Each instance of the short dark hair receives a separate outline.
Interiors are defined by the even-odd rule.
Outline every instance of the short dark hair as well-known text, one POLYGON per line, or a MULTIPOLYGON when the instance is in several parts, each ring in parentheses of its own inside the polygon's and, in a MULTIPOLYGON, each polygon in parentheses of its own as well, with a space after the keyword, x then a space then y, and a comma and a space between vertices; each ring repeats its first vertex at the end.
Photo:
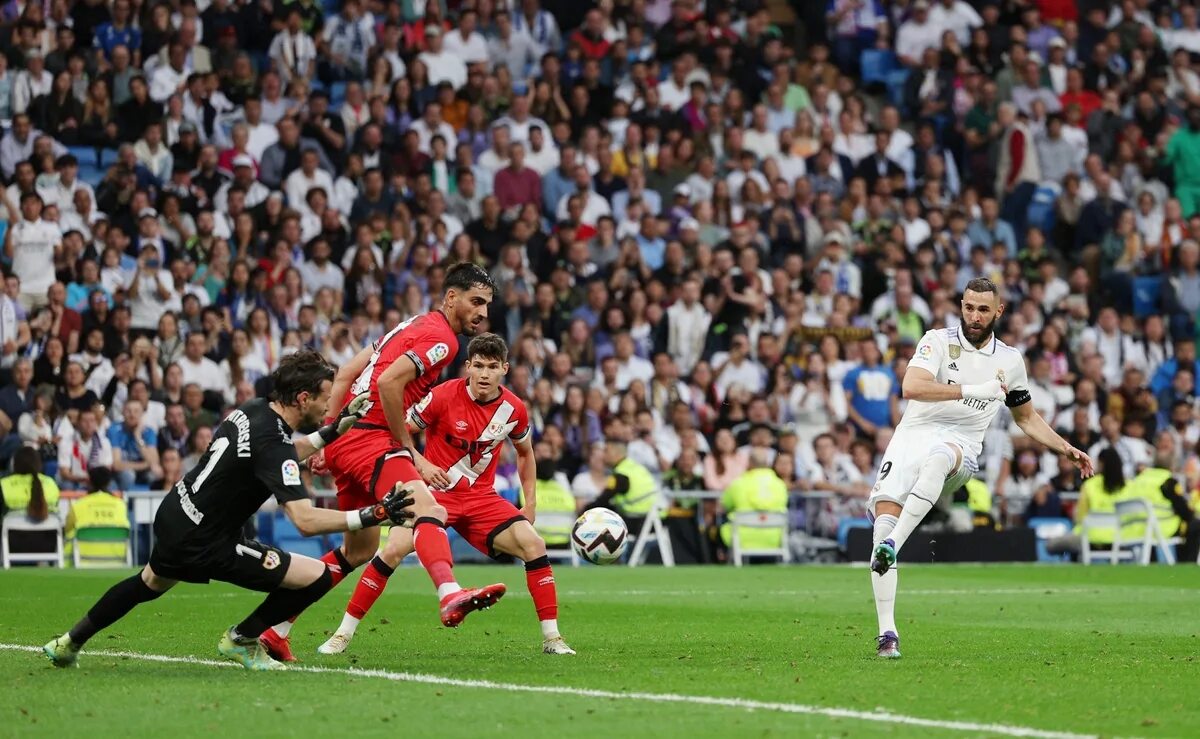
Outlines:
POLYGON ((446 272, 442 289, 446 292, 452 289, 465 292, 473 288, 485 288, 495 292, 496 286, 486 271, 478 265, 470 262, 461 262, 450 267, 446 272))
POLYGON ((96 466, 88 468, 89 488, 89 492, 107 492, 111 484, 112 474, 110 468, 103 466, 96 466))
POLYGON ((504 339, 493 333, 483 333, 472 338, 467 347, 467 356, 468 362, 477 357, 485 359, 494 359, 502 363, 507 362, 508 347, 504 339))
POLYGON ((295 403, 298 395, 304 392, 319 394, 322 382, 334 380, 335 370, 318 352, 311 350, 302 350, 282 360, 279 366, 271 375, 272 392, 271 398, 286 405, 295 403))
POLYGON ((969 281, 965 287, 965 291, 970 291, 980 293, 992 292, 998 296, 999 291, 996 285, 991 279, 980 277, 969 281))

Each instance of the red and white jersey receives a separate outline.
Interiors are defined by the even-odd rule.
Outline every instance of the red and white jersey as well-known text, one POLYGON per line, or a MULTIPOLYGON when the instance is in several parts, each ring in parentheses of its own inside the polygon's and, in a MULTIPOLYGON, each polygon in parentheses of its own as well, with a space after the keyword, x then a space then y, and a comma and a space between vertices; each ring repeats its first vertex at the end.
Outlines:
POLYGON ((458 340, 442 311, 432 311, 399 324, 376 342, 370 361, 352 385, 343 403, 343 407, 356 396, 364 392, 370 392, 368 410, 360 422, 359 427, 387 429, 388 425, 380 399, 378 385, 379 376, 394 362, 405 355, 417 366, 417 377, 406 385, 404 395, 405 408, 410 408, 426 395, 437 381, 442 371, 457 353, 458 340))
POLYGON ((465 379, 456 379, 437 386, 408 412, 414 426, 426 430, 425 457, 446 471, 451 482, 448 491, 493 493, 496 468, 504 441, 509 438, 518 443, 531 433, 526 405, 510 390, 502 387, 499 395, 491 401, 481 402, 473 397, 465 379))

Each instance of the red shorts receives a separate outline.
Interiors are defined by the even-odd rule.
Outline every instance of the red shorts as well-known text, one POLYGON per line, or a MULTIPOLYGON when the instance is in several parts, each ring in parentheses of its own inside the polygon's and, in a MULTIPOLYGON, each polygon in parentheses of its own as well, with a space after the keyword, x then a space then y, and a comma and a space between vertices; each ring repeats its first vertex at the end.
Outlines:
POLYGON ((466 541, 483 554, 495 558, 499 555, 493 548, 495 538, 515 523, 527 520, 514 505, 504 498, 494 493, 462 493, 433 491, 437 503, 447 510, 446 525, 459 533, 466 541))
POLYGON ((397 446, 390 433, 370 430, 358 430, 344 436, 326 448, 326 463, 335 481, 339 510, 348 511, 376 504, 399 482, 407 482, 421 479, 407 451, 397 446))

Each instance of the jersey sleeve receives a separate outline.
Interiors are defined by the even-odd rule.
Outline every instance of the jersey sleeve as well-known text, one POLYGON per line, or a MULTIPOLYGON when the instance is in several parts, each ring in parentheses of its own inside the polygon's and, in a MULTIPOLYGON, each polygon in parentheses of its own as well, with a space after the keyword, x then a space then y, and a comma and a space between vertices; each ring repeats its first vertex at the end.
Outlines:
POLYGON ((517 399, 515 403, 515 412, 513 418, 517 423, 513 430, 509 435, 510 440, 516 443, 524 440, 529 437, 531 430, 528 411, 525 403, 517 399))
POLYGON ((1018 354, 1008 378, 1006 384, 1008 390, 1005 401, 1006 406, 1010 408, 1018 407, 1031 402, 1031 395, 1029 390, 1027 374, 1024 357, 1018 354))
POLYGON ((909 368, 920 368, 926 370, 936 377, 941 367, 943 360, 944 347, 934 331, 927 331, 918 344, 917 348, 909 362, 909 368))
MULTIPOLYGON (((409 409, 408 418, 417 428, 424 430, 434 423, 436 419, 440 417, 444 404, 441 399, 443 394, 438 392, 437 387, 424 396, 420 401, 409 409)), ((446 384, 438 387, 445 387, 446 384)))
POLYGON ((452 349, 450 338, 441 332, 428 331, 420 334, 414 338, 409 348, 404 354, 416 365, 418 378, 430 372, 437 374, 449 359, 457 348, 452 349))

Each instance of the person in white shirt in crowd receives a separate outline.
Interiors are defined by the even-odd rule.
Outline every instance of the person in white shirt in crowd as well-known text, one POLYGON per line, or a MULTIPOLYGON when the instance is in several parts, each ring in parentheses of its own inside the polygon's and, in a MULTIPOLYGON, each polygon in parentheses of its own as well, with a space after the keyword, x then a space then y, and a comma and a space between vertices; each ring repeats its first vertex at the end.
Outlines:
POLYGON ((668 326, 667 351, 676 362, 680 373, 686 376, 690 374, 702 355, 712 315, 701 302, 701 284, 697 278, 689 278, 683 283, 679 299, 666 310, 668 326))
POLYGON ((45 68, 42 50, 34 48, 26 52, 26 68, 17 73, 14 80, 12 91, 12 110, 14 114, 26 113, 29 109, 32 101, 41 96, 50 94, 53 87, 53 75, 45 68))
POLYGON ((23 194, 20 202, 21 220, 8 228, 5 237, 5 253, 12 261, 12 271, 21 281, 20 303, 27 312, 47 304, 47 290, 55 281, 55 261, 62 251, 62 234, 57 226, 42 219, 43 203, 41 197, 35 191, 23 194))
POLYGON ((319 73, 323 79, 332 80, 363 78, 368 71, 368 54, 376 44, 376 36, 372 17, 362 14, 360 0, 343 0, 340 14, 328 19, 321 33, 321 44, 328 57, 322 63, 326 69, 319 73))
POLYGON ((550 129, 546 122, 530 113, 530 96, 517 96, 513 98, 508 114, 498 119, 495 125, 503 125, 508 127, 511 141, 525 143, 529 141, 530 133, 535 127, 544 129, 544 133, 550 129))
POLYGON ((297 4, 286 11, 285 27, 274 37, 268 50, 268 54, 274 69, 286 84, 295 79, 312 80, 316 71, 317 49, 315 42, 302 28, 302 14, 297 4))
POLYGON ((97 397, 102 397, 115 372, 112 362, 103 354, 104 346, 104 331, 97 326, 88 330, 81 342, 82 348, 80 352, 69 356, 69 361, 79 363, 87 376, 86 387, 94 392, 97 397))
POLYGON ((329 288, 340 296, 345 284, 344 271, 331 260, 332 251, 328 240, 318 236, 307 247, 307 259, 298 266, 304 285, 305 292, 314 296, 321 288, 329 288))
POLYGON ((984 25, 983 19, 971 4, 963 0, 941 0, 933 5, 929 12, 929 22, 944 31, 948 30, 953 32, 959 44, 965 49, 970 43, 971 31, 984 25))
POLYGON ((227 211, 230 190, 236 187, 245 192, 245 208, 249 210, 264 202, 271 194, 270 190, 255 178, 253 159, 246 155, 239 155, 233 159, 234 179, 223 184, 218 190, 213 199, 215 209, 219 211, 227 211))
POLYGON ((288 200, 289 207, 300 212, 302 216, 311 213, 307 200, 308 191, 319 187, 327 193, 333 192, 334 184, 332 176, 324 170, 319 168, 319 155, 316 150, 310 148, 302 151, 300 159, 300 167, 288 175, 284 183, 284 190, 288 200))
POLYGON ((530 35, 514 28, 511 17, 506 10, 501 9, 494 14, 496 33, 487 43, 488 61, 493 68, 500 66, 506 67, 514 80, 523 80, 538 62, 540 57, 537 45, 530 35))
POLYGON ((540 176, 544 176, 558 165, 559 159, 559 152, 545 128, 540 126, 534 126, 529 129, 529 142, 526 150, 525 165, 536 172, 540 176))
MULTIPOLYGON (((421 152, 428 155, 432 153, 431 140, 434 135, 441 135, 446 142, 451 142, 457 139, 454 129, 442 119, 442 113, 441 104, 431 100, 426 106, 421 118, 413 121, 410 126, 410 130, 416 131, 418 135, 418 147, 421 152)), ((449 83, 442 83, 438 85, 439 91, 449 83)))
POLYGON ((61 216, 76 214, 75 195, 77 191, 85 191, 94 203, 94 190, 91 185, 78 179, 79 162, 74 155, 68 153, 58 157, 55 163, 57 175, 48 186, 38 187, 38 192, 42 197, 45 205, 56 205, 61 216))
POLYGON ((167 47, 168 57, 168 63, 159 65, 154 71, 150 78, 150 98, 157 103, 164 104, 174 95, 181 94, 186 90, 188 73, 186 67, 187 51, 183 44, 178 41, 171 41, 167 47))
POLYGON ((260 161, 265 150, 278 141, 279 135, 275 124, 266 122, 263 118, 263 108, 262 103, 259 99, 251 97, 246 100, 243 107, 248 136, 246 144, 246 152, 257 161, 260 161))
POLYGON ((766 390, 767 370, 750 356, 750 340, 746 334, 738 334, 732 338, 729 351, 716 353, 711 360, 715 377, 714 386, 719 399, 724 399, 733 388, 738 387, 754 396, 766 390))
POLYGON ((617 388, 622 391, 626 390, 633 381, 640 381, 648 385, 654 375, 654 368, 651 362, 635 354, 636 345, 631 335, 627 331, 623 331, 614 338, 614 355, 617 360, 617 376, 616 380, 617 388))
POLYGON ((930 48, 941 49, 941 35, 944 29, 930 20, 930 6, 928 0, 914 0, 911 6, 911 17, 900 25, 896 33, 895 49, 901 63, 906 66, 914 68, 920 66, 925 49, 930 48))
POLYGON ((602 215, 612 215, 610 204, 592 188, 592 180, 585 165, 580 164, 575 166, 573 180, 576 186, 576 191, 562 196, 557 205, 555 214, 558 221, 568 220, 570 198, 580 198, 581 211, 579 222, 593 227, 602 215))
POLYGON ((204 334, 199 332, 195 332, 188 335, 185 345, 185 355, 176 361, 182 371, 184 385, 195 384, 205 391, 222 393, 226 390, 225 377, 217 364, 205 356, 207 344, 204 334))
MULTIPOLYGON (((487 63, 489 59, 487 40, 477 30, 477 13, 473 7, 467 6, 459 10, 458 26, 445 34, 443 38, 443 44, 445 51, 457 56, 469 65, 487 63)), ((524 79, 515 76, 514 79, 524 79)))
POLYGON ((442 31, 437 25, 429 24, 424 29, 427 50, 420 53, 418 57, 426 67, 430 84, 435 85, 443 81, 448 81, 457 89, 462 88, 467 82, 467 67, 464 59, 446 50, 443 45, 442 31))
POLYGON ((73 429, 69 423, 65 423, 59 428, 63 432, 58 449, 58 476, 64 486, 86 486, 88 482, 88 470, 93 467, 112 467, 113 461, 112 447, 105 435, 99 431, 99 422, 94 411, 84 410, 79 413, 73 429))
POLYGON ((514 27, 517 31, 527 33, 539 47, 537 53, 539 57, 548 52, 560 53, 563 43, 562 36, 556 19, 553 14, 541 8, 539 0, 521 0, 519 9, 514 9, 512 18, 514 27))
MULTIPOLYGON (((14 115, 9 132, 0 141, 0 170, 6 179, 11 179, 17 171, 20 163, 27 162, 32 154, 35 141, 42 135, 40 131, 33 127, 29 116, 22 113, 14 115)), ((29 186, 25 190, 32 189, 36 174, 30 163, 29 186)), ((13 185, 9 185, 10 199, 16 200, 12 195, 13 185)))
POLYGON ((152 123, 146 127, 143 137, 134 145, 134 151, 139 163, 146 167, 160 181, 165 182, 170 179, 174 161, 172 153, 163 140, 163 132, 162 125, 158 123, 152 123))
MULTIPOLYGON (((141 247, 136 270, 128 287, 131 315, 131 329, 152 333, 156 330, 159 319, 176 295, 172 275, 163 265, 162 256, 156 244, 148 243, 141 247)), ((146 220, 150 216, 143 216, 142 220, 146 220)))
POLYGON ((751 124, 743 133, 743 148, 753 152, 761 162, 780 154, 779 139, 777 133, 771 130, 768 124, 768 110, 765 104, 761 103, 753 107, 751 124))

